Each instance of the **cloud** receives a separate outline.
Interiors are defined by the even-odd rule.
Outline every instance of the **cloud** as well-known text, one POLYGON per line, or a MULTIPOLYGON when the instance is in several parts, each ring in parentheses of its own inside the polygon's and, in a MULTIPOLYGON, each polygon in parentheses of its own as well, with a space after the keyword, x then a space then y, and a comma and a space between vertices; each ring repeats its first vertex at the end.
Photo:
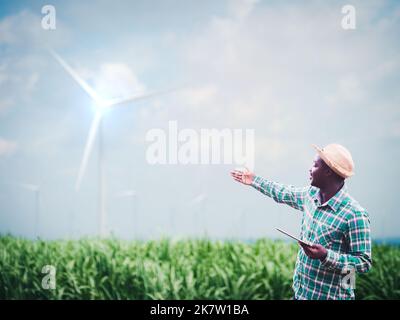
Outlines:
POLYGON ((17 145, 15 142, 11 141, 5 139, 0 137, 0 156, 6 156, 11 155, 16 151, 17 145))
POLYGON ((30 101, 32 94, 37 87, 38 82, 40 78, 40 73, 30 67, 25 67, 21 62, 26 58, 14 57, 7 57, 6 59, 7 64, 0 73, 0 112, 3 113, 14 105, 19 101, 24 101, 25 102, 30 101))
POLYGON ((291 161, 291 154, 299 154, 303 157, 309 157, 309 152, 299 152, 299 148, 308 148, 310 143, 325 143, 336 140, 349 141, 363 130, 371 134, 378 134, 379 128, 372 132, 351 124, 352 119, 363 119, 374 114, 376 128, 385 127, 387 121, 392 121, 392 113, 399 114, 394 108, 396 96, 393 90, 388 89, 391 95, 382 95, 381 87, 396 75, 399 67, 398 44, 395 30, 399 29, 398 8, 387 16, 375 14, 385 5, 369 2, 355 6, 359 9, 358 29, 351 33, 341 28, 341 6, 336 4, 318 3, 285 5, 276 3, 271 5, 254 1, 234 1, 229 3, 227 12, 222 15, 213 15, 203 27, 192 32, 181 43, 176 42, 185 78, 195 82, 193 88, 179 95, 177 99, 165 99, 163 103, 165 107, 142 112, 146 125, 156 126, 174 118, 178 119, 183 127, 252 128, 256 129, 257 155, 267 161, 291 161), (373 111, 378 104, 387 109, 387 113, 373 111))
POLYGON ((204 85, 202 86, 189 88, 180 92, 178 92, 179 98, 190 106, 203 106, 209 103, 214 101, 216 93, 217 93, 218 89, 215 85, 204 85))
POLYGON ((362 102, 366 95, 365 88, 363 89, 362 83, 358 76, 354 74, 346 74, 338 79, 337 83, 335 86, 336 93, 334 95, 326 97, 326 103, 334 107, 338 105, 343 104, 362 102))
POLYGON ((41 16, 28 10, 24 10, 14 15, 7 16, 0 20, 0 44, 3 48, 2 53, 2 59, 0 67, 0 111, 3 116, 5 111, 19 103, 30 104, 33 92, 37 89, 38 83, 41 77, 41 73, 46 73, 47 59, 48 61, 47 47, 55 47, 65 45, 69 40, 69 33, 68 29, 64 27, 62 21, 57 20, 57 31, 49 31, 41 29, 41 16))
POLYGON ((238 20, 242 20, 248 17, 251 13, 255 6, 259 1, 260 0, 234 0, 230 2, 228 2, 228 12, 230 12, 231 13, 233 17, 237 18, 238 20))
POLYGON ((0 115, 13 105, 14 105, 14 103, 12 99, 8 98, 2 98, 4 99, 0 99, 0 115))
POLYGON ((7 16, 0 21, 0 44, 7 45, 7 48, 12 50, 19 49, 29 49, 29 50, 45 48, 47 46, 59 46, 67 44, 70 40, 71 35, 68 28, 65 27, 63 21, 59 18, 57 18, 57 29, 51 31, 42 29, 41 24, 42 15, 34 14, 31 10, 23 10, 15 15, 7 16))

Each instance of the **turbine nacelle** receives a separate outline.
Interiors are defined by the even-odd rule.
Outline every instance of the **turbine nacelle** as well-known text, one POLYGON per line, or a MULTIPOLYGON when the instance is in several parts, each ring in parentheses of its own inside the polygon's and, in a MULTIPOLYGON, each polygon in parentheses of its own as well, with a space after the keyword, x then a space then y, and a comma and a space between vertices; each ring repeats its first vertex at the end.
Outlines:
POLYGON ((112 101, 108 100, 101 100, 99 99, 94 101, 94 108, 96 112, 102 114, 108 109, 112 106, 112 101))

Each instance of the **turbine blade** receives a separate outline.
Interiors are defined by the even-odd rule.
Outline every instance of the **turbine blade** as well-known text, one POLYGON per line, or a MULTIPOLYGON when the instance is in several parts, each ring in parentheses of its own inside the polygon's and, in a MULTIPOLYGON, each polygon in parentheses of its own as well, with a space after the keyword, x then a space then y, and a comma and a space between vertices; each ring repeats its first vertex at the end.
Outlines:
POLYGON ((82 179, 84 175, 89 157, 91 152, 98 128, 101 120, 102 114, 99 112, 97 112, 93 120, 89 133, 86 145, 84 151, 80 167, 76 184, 76 191, 79 191, 82 179))
POLYGON ((201 203, 205 201, 207 196, 206 195, 202 193, 203 194, 200 194, 195 197, 191 200, 189 204, 192 205, 196 205, 201 203))
POLYGON ((82 79, 76 72, 76 71, 72 69, 72 67, 68 65, 66 61, 61 58, 55 51, 51 50, 49 50, 51 54, 60 64, 64 69, 81 87, 90 97, 96 101, 101 101, 97 94, 93 89, 93 88, 89 86, 87 82, 82 79))
POLYGON ((122 191, 116 194, 115 197, 117 198, 134 197, 136 196, 136 191, 132 190, 124 190, 126 191, 122 191))
POLYGON ((113 99, 109 100, 107 104, 111 107, 112 106, 114 106, 134 101, 142 100, 151 98, 157 96, 170 93, 178 90, 178 88, 174 88, 176 89, 171 89, 159 91, 153 91, 145 93, 137 94, 125 98, 117 99, 113 99))
POLYGON ((16 183, 14 184, 24 189, 26 189, 32 191, 36 191, 40 188, 39 187, 38 185, 35 185, 27 183, 16 183))

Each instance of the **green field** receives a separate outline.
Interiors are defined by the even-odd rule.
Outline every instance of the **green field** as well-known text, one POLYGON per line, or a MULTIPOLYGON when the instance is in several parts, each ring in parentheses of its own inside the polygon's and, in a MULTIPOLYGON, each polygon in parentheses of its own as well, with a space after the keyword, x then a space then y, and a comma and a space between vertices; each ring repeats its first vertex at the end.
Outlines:
MULTIPOLYGON (((292 277, 298 245, 262 239, 252 244, 237 242, 220 242, 205 240, 188 240, 172 241, 167 239, 155 241, 137 242, 128 242, 114 239, 106 240, 87 239, 68 241, 30 241, 3 235, 0 239, 0 299, 289 299, 292 294, 291 287, 292 277), (42 288, 42 268, 46 265, 56 266, 56 290, 46 290, 42 288)), ((356 299, 400 299, 400 246, 376 245, 373 249, 373 267, 369 273, 357 276, 356 289, 356 299)))

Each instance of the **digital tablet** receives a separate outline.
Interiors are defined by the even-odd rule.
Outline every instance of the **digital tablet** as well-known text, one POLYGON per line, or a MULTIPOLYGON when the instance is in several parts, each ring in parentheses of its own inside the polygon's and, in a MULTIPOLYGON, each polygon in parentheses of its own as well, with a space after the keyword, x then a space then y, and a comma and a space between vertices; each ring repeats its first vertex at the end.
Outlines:
POLYGON ((278 231, 295 240, 303 244, 308 246, 312 246, 313 244, 300 239, 282 230, 278 228, 276 228, 278 231))

